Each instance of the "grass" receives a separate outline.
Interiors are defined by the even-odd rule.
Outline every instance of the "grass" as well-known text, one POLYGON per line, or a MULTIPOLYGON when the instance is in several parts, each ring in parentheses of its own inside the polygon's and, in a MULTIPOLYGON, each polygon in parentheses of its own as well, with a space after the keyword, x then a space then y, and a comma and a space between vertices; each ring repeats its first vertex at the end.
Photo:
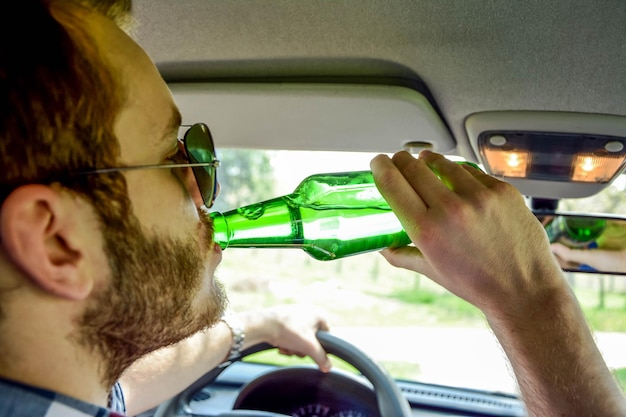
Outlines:
MULTIPOLYGON (((265 351, 256 353, 245 358, 246 362, 273 364, 281 366, 316 366, 315 362, 310 357, 301 358, 294 356, 287 356, 281 354, 275 349, 265 351)), ((351 373, 358 374, 359 372, 351 365, 341 359, 331 355, 331 361, 334 368, 343 370, 351 373)))
MULTIPOLYGON (((480 311, 468 303, 451 294, 428 279, 411 272, 391 267, 376 253, 366 254, 335 261, 323 262, 314 260, 298 249, 281 250, 261 249, 227 249, 219 275, 231 294, 231 306, 235 311, 245 309, 289 303, 308 303, 321 306, 328 311, 336 325, 366 326, 450 326, 485 327, 485 321, 480 311)), ((626 276, 607 278, 596 275, 578 275, 568 277, 573 287, 592 328, 597 331, 626 332, 626 276), (606 290, 602 298, 598 283, 605 282, 606 290)))
MULTIPOLYGON (((486 320, 478 309, 448 292, 428 279, 411 272, 390 267, 379 254, 367 254, 330 262, 315 261, 299 250, 241 249, 227 249, 218 275, 229 291, 232 311, 241 311, 253 308, 292 303, 306 303, 320 306, 327 311, 331 327, 400 327, 418 326, 487 328, 486 320)), ((569 278, 592 329, 607 332, 626 332, 626 276, 607 279, 603 298, 599 289, 600 278, 596 275, 583 275, 569 278)), ((382 363, 394 377, 411 379, 420 378, 420 363, 390 362, 382 363)), ((311 360, 283 356, 275 352, 262 352, 254 360, 282 365, 313 364, 311 360)), ((626 387, 626 369, 617 369, 614 375, 626 387)), ((334 365, 340 369, 350 369, 340 362, 334 365)))
POLYGON ((477 308, 465 301, 449 293, 430 290, 412 291, 414 290, 397 290, 388 295, 389 299, 396 300, 406 304, 414 308, 420 309, 430 316, 436 317, 435 322, 439 324, 451 324, 455 326, 468 326, 472 327, 477 323, 483 323, 483 315, 477 308))
MULTIPOLYGON (((277 350, 266 350, 268 351, 258 352, 243 359, 247 362, 278 365, 279 366, 316 366, 313 360, 308 357, 302 358, 294 356, 288 356, 279 354, 277 350)), ((419 373, 420 369, 419 364, 411 363, 386 361, 382 361, 381 364, 390 374, 397 378, 409 378, 419 373)), ((361 373, 350 364, 331 354, 330 358, 334 369, 340 369, 357 375, 361 373)))

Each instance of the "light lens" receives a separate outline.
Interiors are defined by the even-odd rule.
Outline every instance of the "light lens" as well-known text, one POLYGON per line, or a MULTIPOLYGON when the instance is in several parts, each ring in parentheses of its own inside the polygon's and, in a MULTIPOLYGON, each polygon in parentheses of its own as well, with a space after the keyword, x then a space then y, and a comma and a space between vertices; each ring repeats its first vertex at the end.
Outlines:
POLYGON ((581 182, 606 183, 611 180, 616 173, 622 166, 625 158, 610 154, 598 156, 591 153, 585 154, 580 154, 575 156, 573 166, 572 181, 581 182))
POLYGON ((508 151, 501 149, 486 149, 484 152, 486 159, 487 170, 493 175, 507 177, 522 178, 526 176, 529 163, 529 153, 522 151, 508 151))
POLYGON ((626 165, 626 138, 556 133, 516 132, 483 132, 479 137, 478 144, 482 159, 488 173, 499 177, 520 178, 548 181, 600 183, 609 183, 626 165))

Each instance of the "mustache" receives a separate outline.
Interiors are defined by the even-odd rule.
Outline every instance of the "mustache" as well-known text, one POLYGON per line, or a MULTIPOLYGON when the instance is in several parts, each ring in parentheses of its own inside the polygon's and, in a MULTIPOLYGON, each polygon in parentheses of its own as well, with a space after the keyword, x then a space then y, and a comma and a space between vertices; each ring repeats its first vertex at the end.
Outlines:
POLYGON ((205 242, 209 247, 214 241, 214 230, 213 223, 210 217, 210 211, 204 204, 197 209, 199 216, 200 220, 200 224, 199 226, 202 230, 202 237, 205 242))

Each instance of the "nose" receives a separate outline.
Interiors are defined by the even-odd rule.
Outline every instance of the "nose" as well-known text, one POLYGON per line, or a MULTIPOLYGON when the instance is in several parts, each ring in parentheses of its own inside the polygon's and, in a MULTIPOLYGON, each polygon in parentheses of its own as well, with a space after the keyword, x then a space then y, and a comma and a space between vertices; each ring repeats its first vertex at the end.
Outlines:
MULTIPOLYGON (((193 172, 192 168, 185 168, 185 185, 197 208, 199 208, 205 204, 197 181, 193 172)), ((219 195, 221 190, 221 185, 219 181, 215 178, 215 189, 213 198, 213 202, 219 195)), ((208 202, 210 205, 212 202, 208 202)))
POLYGON ((214 202, 218 197, 220 193, 221 189, 221 185, 218 179, 216 177, 215 181, 216 181, 215 189, 215 193, 213 198, 214 202))

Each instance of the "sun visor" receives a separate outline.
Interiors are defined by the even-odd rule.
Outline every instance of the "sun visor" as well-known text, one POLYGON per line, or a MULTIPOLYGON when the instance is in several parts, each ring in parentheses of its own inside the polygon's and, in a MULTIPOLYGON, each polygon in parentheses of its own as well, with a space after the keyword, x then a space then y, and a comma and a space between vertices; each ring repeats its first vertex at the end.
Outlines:
POLYGON ((447 127, 426 97, 418 91, 402 86, 339 84, 277 83, 171 83, 169 85, 186 124, 204 121, 210 127, 217 147, 298 150, 311 150, 364 151, 389 153, 404 149, 416 151, 428 149, 443 153, 451 151, 456 145, 447 127))

